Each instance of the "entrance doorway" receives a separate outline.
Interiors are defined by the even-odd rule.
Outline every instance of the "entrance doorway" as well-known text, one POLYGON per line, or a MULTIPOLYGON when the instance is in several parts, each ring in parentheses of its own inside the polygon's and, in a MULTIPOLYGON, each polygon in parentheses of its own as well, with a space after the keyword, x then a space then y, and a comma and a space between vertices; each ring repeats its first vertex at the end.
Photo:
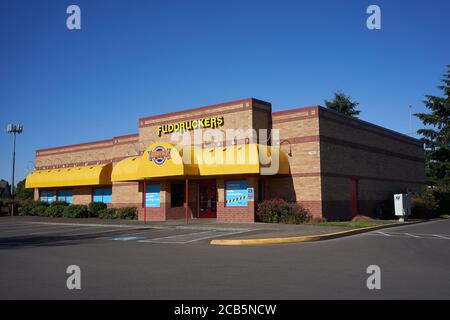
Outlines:
POLYGON ((217 191, 215 181, 208 181, 204 182, 199 182, 199 207, 198 218, 217 218, 217 191))

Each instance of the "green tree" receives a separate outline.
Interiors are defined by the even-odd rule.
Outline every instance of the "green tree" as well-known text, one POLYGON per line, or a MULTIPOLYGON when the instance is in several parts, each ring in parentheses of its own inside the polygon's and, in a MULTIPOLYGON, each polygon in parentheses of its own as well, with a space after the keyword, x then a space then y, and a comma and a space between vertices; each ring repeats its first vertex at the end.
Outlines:
POLYGON ((350 96, 345 95, 343 92, 334 92, 334 98, 332 101, 324 100, 326 107, 335 111, 349 116, 356 117, 359 115, 360 111, 356 109, 359 104, 359 103, 351 100, 350 96))
POLYGON ((34 193, 33 189, 26 189, 25 186, 25 179, 24 179, 18 183, 16 188, 15 193, 16 198, 22 200, 33 199, 34 197, 34 193))
POLYGON ((429 113, 417 113, 415 114, 423 123, 426 127, 417 131, 422 137, 425 148, 426 170, 428 183, 429 185, 438 187, 448 191, 450 190, 450 112, 450 64, 446 73, 443 76, 443 84, 437 87, 439 89, 443 91, 443 97, 430 95, 426 95, 426 100, 423 101, 425 105, 431 112, 429 113))

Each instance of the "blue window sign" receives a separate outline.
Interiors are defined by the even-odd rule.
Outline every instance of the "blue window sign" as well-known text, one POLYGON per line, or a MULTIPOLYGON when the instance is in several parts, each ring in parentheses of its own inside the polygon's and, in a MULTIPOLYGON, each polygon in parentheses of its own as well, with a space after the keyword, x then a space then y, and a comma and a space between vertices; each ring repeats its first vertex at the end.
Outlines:
POLYGON ((248 200, 253 200, 254 196, 254 188, 247 188, 248 200))
POLYGON ((226 181, 226 206, 235 207, 244 207, 248 205, 248 186, 246 180, 241 180, 237 181, 226 181))
POLYGON ((150 184, 146 186, 146 207, 160 207, 160 185, 158 184, 150 184))

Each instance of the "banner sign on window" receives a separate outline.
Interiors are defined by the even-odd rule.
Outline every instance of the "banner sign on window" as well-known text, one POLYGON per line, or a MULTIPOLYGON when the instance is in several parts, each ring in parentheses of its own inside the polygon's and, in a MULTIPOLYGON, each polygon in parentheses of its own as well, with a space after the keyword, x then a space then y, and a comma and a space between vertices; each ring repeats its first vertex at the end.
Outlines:
POLYGON ((148 184, 146 188, 146 207, 160 207, 160 185, 158 184, 148 184))
POLYGON ((226 206, 240 207, 248 205, 248 195, 247 180, 241 180, 239 181, 230 181, 226 182, 226 206))

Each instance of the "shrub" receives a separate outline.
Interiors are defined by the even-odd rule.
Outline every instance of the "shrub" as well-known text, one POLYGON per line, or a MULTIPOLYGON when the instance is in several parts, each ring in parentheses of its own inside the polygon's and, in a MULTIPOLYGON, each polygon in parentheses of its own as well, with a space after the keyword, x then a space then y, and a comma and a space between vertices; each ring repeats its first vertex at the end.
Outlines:
POLYGON ((107 206, 105 203, 99 202, 92 202, 89 204, 89 208, 90 216, 93 217, 98 217, 99 215, 99 211, 107 208, 107 206))
POLYGON ((411 217, 416 218, 422 218, 426 219, 436 217, 438 212, 438 205, 439 201, 436 198, 434 192, 428 188, 420 192, 413 193, 411 197, 411 217))
POLYGON ((98 217, 101 219, 116 219, 117 217, 117 209, 113 208, 105 208, 107 209, 103 209, 98 212, 98 217))
POLYGON ((281 199, 272 199, 270 200, 266 200, 262 202, 258 205, 257 213, 257 217, 259 221, 263 222, 272 223, 278 223, 297 224, 302 223, 308 221, 311 217, 310 213, 303 207, 297 203, 291 203, 281 199))
POLYGON ((87 207, 84 205, 72 205, 64 207, 63 213, 63 217, 70 218, 84 218, 88 216, 88 214, 87 207))
POLYGON ((63 213, 64 209, 68 206, 62 205, 54 205, 52 204, 46 208, 45 213, 44 215, 48 217, 62 217, 63 215, 63 213))
POLYGON ((32 206, 30 211, 30 215, 35 216, 44 216, 45 214, 46 208, 48 207, 48 203, 39 201, 35 201, 32 206))
POLYGON ((64 201, 56 200, 58 201, 54 201, 50 203, 50 206, 67 206, 70 204, 64 201))
POLYGON ((31 215, 31 210, 34 205, 35 201, 30 201, 26 200, 28 201, 23 201, 19 207, 19 209, 18 214, 21 216, 31 215))
POLYGON ((137 209, 134 207, 124 207, 126 208, 121 208, 117 209, 116 214, 119 219, 133 220, 137 218, 137 209))

